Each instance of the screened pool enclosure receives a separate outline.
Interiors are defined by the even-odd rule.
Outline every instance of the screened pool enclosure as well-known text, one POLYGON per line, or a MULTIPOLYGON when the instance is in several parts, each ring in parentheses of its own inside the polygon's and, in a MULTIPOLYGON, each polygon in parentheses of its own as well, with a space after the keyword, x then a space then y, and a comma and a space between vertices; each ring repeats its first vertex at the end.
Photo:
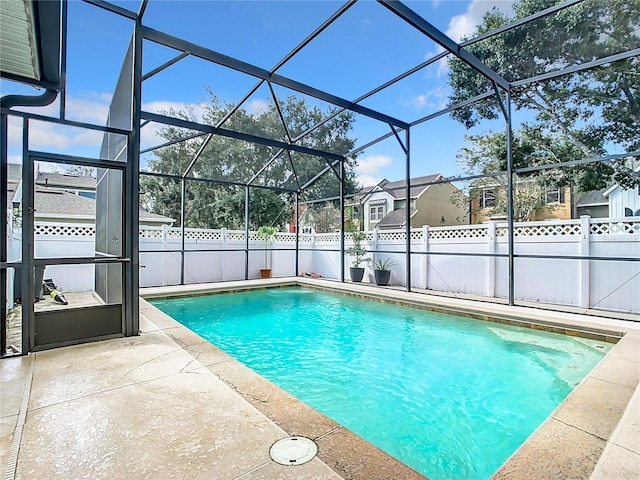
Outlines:
POLYGON ((580 218, 575 207, 568 224, 529 225, 519 215, 523 187, 535 177, 555 180, 555 190, 545 187, 545 195, 576 197, 575 179, 594 186, 638 193, 639 113, 640 7, 637 1, 587 0, 516 2, 516 12, 488 11, 486 22, 472 34, 453 40, 451 24, 435 23, 431 2, 391 1, 299 2, 170 2, 149 0, 114 2, 87 0, 75 6, 63 1, 14 1, 0 11, 3 21, 27 26, 22 30, 2 28, 2 210, 5 215, 1 235, 2 355, 7 353, 7 311, 14 306, 16 285, 20 290, 21 353, 99 338, 138 335, 138 290, 143 272, 169 256, 177 274, 156 284, 195 283, 189 265, 221 255, 209 268, 238 272, 221 280, 255 279, 266 252, 285 255, 287 266, 274 276, 293 276, 327 262, 333 268, 326 277, 348 282, 353 232, 363 228, 363 199, 377 188, 359 185, 355 172, 383 147, 397 161, 397 185, 386 189, 395 198, 395 231, 373 230, 365 238, 368 254, 378 259, 391 257, 396 265, 393 284, 405 290, 435 293, 426 276, 439 277, 450 293, 478 293, 453 286, 445 271, 493 267, 479 274, 487 301, 500 297, 511 305, 519 303, 518 284, 532 281, 531 265, 544 269, 543 283, 558 275, 555 265, 569 265, 563 283, 582 290, 579 307, 608 309, 602 298, 633 295, 640 287, 640 217, 620 215, 601 222, 580 218), (38 183, 38 164, 64 169, 81 167, 95 175, 95 211, 92 231, 90 249, 59 254, 38 245, 50 185, 38 183), (122 63, 104 125, 89 116, 68 115, 77 76, 99 80, 92 67, 68 69, 76 45, 90 30, 71 28, 72 8, 95 20, 96 35, 103 20, 131 30, 127 49, 111 48, 108 55, 122 63), (469 127, 486 125, 502 139, 490 150, 498 160, 473 171, 462 169, 438 176, 444 159, 433 156, 445 118, 469 127), (37 308, 42 278, 81 267, 93 304, 79 308, 37 308), (416 188, 452 185, 465 213, 454 222, 437 211, 438 224, 414 224, 416 188), (41 129, 102 136, 101 148, 92 155, 35 146, 41 129), (483 184, 503 187, 504 212, 483 226, 473 205, 495 207, 500 201, 483 192, 483 184), (208 100, 197 105, 182 101, 158 107, 162 93, 175 98, 192 85, 207 86, 208 100), (465 236, 496 240, 476 247, 428 248, 429 241, 465 236), (164 243, 146 244, 142 215, 166 218, 165 226, 155 230, 164 243), (265 9, 264 23, 278 27, 266 32, 244 19, 243 8, 265 9), (543 249, 539 244, 575 233, 576 248, 543 249), (424 78, 439 82, 441 90, 420 96, 410 86, 424 78), (265 244, 255 232, 265 224, 279 229, 275 244, 265 244), (10 148, 18 148, 21 165, 13 181, 10 148), (518 249, 518 238, 537 231, 532 248, 518 249), (188 241, 197 237, 234 240, 223 246, 188 241), (616 234, 615 245, 604 248, 594 234, 616 234), (589 285, 607 277, 606 286, 589 301, 589 285), (223 39, 221 24, 234 24, 233 35, 223 39), (39 87, 43 94, 11 87, 22 84, 39 87), (333 217, 320 229, 320 212, 333 217), (523 132, 540 148, 531 150, 523 132), (381 45, 391 46, 394 55, 384 54, 381 45), (407 94, 419 103, 400 100, 407 94), (7 146, 17 137, 19 147, 7 146))

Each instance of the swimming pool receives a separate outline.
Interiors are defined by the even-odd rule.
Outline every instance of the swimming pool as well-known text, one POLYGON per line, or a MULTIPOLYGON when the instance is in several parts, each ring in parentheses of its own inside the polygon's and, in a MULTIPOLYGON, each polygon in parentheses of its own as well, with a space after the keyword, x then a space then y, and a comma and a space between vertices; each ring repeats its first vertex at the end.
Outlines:
POLYGON ((488 478, 551 412, 603 356, 610 346, 601 342, 441 314, 300 288, 281 288, 230 294, 152 301, 154 305, 284 389, 417 470, 433 478, 488 478))

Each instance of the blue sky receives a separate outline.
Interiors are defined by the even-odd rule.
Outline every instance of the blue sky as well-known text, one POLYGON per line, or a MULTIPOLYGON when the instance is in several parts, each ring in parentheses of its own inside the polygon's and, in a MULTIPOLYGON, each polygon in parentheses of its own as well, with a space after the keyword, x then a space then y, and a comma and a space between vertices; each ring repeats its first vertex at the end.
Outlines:
MULTIPOLYGON (((365 0, 356 4, 297 56, 277 72, 351 101, 440 51, 437 45, 404 23, 376 2, 365 0)), ((150 0, 143 22, 147 25, 269 70, 343 3, 332 1, 184 1, 150 0)), ((108 106, 131 34, 132 22, 76 0, 69 1, 69 36, 67 116, 71 119, 100 124, 105 123, 108 106)), ((145 82, 143 88, 143 109, 151 111, 183 108, 189 104, 197 106, 207 95, 205 89, 209 85, 220 99, 233 103, 248 92, 257 80, 194 58, 187 58, 145 82)), ((446 62, 442 61, 361 102, 366 106, 406 121, 413 121, 446 106, 448 92, 446 62)), ((503 128, 503 121, 487 122, 470 132, 446 116, 411 130, 412 177, 440 173, 451 175, 462 173, 455 159, 465 134, 503 128)), ((423 0, 405 2, 412 8, 455 40, 472 33, 484 13, 494 7, 508 11, 513 2, 509 0, 423 0)), ((99 154, 100 133, 56 127, 36 122, 31 129, 31 149, 90 156, 99 154)), ((404 156, 395 139, 391 138, 365 151, 360 157, 357 173, 364 185, 384 179, 397 180, 404 177, 404 156)), ((353 134, 361 145, 389 131, 389 127, 358 115, 353 134)), ((145 41, 145 73, 178 54, 174 51, 145 41)), ((20 128, 14 120, 9 129, 9 161, 19 162, 20 128)), ((270 96, 266 87, 257 92, 244 106, 250 110, 261 109, 270 96)), ((2 93, 35 93, 34 89, 2 81, 2 93)), ((159 142, 152 127, 143 129, 143 147, 159 142)), ((119 5, 137 11, 139 1, 114 1, 119 5)), ((275 86, 278 97, 293 93, 275 86)), ((55 115, 57 102, 46 110, 55 115)))

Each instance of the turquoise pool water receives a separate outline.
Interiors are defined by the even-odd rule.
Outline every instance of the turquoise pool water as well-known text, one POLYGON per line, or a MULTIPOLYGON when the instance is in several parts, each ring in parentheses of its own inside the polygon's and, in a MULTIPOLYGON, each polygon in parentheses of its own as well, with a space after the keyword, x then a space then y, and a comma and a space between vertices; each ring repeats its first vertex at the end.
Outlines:
POLYGON ((154 301, 154 305, 274 383, 430 478, 484 479, 490 477, 599 361, 611 346, 596 341, 403 307, 300 288, 277 289, 154 301))

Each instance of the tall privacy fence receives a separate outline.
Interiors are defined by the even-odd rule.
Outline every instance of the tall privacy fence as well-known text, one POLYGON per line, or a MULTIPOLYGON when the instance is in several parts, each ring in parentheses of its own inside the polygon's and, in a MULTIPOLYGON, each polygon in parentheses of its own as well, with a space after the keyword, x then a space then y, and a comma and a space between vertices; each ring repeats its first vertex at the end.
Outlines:
MULTIPOLYGON (((640 262, 629 260, 640 258, 640 217, 609 219, 583 217, 577 220, 516 223, 514 229, 514 279, 516 300, 530 301, 627 312, 640 313, 640 262), (587 261, 565 257, 587 256, 597 258, 587 261), (604 260, 605 257, 627 258, 621 261, 604 260), (550 256, 559 258, 533 258, 529 256, 550 256)), ((508 298, 508 232, 506 223, 492 222, 487 224, 450 227, 421 227, 410 231, 412 288, 502 298, 508 298)), ((140 226, 140 283, 141 287, 239 280, 245 278, 245 231, 186 229, 183 254, 180 227, 150 227, 140 226)), ((248 274, 249 279, 258 278, 266 260, 275 277, 294 276, 303 271, 316 273, 330 279, 340 279, 340 233, 300 234, 298 273, 295 268, 295 233, 279 233, 265 259, 265 243, 250 231, 248 274)), ((94 225, 40 223, 35 225, 37 257, 93 256, 94 250, 94 225)), ((391 284, 404 286, 406 279, 406 230, 378 230, 368 233, 364 244, 372 260, 388 258, 396 264, 392 270, 391 284)), ((94 289, 94 274, 92 265, 48 266, 44 276, 51 277, 65 291, 88 291, 94 289)), ((374 282, 371 263, 366 265, 365 282, 374 282)), ((345 257, 345 279, 349 278, 350 256, 345 257)), ((19 253, 19 234, 13 233, 14 243, 19 253)), ((351 244, 348 235, 345 241, 347 249, 351 244)))

